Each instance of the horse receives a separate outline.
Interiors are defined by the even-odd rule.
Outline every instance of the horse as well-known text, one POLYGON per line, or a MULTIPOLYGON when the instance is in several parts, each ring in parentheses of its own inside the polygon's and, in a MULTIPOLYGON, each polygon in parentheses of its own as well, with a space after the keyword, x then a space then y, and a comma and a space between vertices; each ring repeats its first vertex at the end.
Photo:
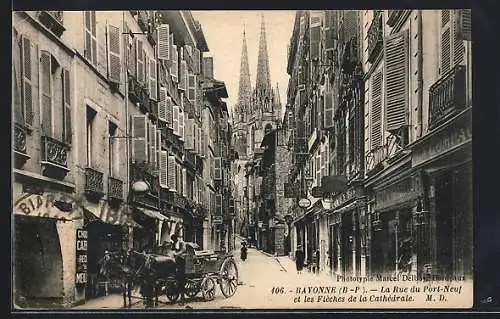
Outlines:
POLYGON ((137 254, 133 251, 115 251, 117 252, 106 253, 101 262, 100 265, 99 275, 109 280, 119 280, 123 299, 123 308, 131 308, 132 291, 135 286, 139 283, 140 277, 144 264, 137 258, 137 254))

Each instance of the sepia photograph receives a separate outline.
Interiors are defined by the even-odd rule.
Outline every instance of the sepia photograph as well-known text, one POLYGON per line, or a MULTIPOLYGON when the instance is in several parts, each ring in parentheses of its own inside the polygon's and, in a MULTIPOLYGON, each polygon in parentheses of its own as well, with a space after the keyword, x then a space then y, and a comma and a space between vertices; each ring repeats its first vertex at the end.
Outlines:
POLYGON ((13 311, 66 310, 86 312, 109 309, 132 311, 259 309, 470 309, 473 305, 474 226, 472 156, 472 45, 470 9, 406 10, 244 10, 236 11, 160 10, 84 11, 12 11, 12 134, 11 295, 13 311))

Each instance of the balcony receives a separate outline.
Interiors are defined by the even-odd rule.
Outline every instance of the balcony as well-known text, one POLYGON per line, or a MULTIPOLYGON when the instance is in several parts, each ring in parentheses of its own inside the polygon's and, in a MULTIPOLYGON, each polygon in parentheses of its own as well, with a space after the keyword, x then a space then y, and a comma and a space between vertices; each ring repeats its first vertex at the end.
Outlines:
POLYGON ((66 144, 48 136, 42 136, 41 145, 41 163, 44 167, 44 173, 60 179, 64 178, 69 171, 68 164, 68 158, 70 147, 66 144))
POLYGON ((372 172, 367 172, 368 175, 372 175, 379 170, 374 170, 377 166, 382 168, 383 162, 387 156, 387 147, 383 145, 384 146, 379 146, 370 151, 366 156, 366 163, 367 171, 371 171, 372 172))
POLYGON ((179 194, 174 192, 173 195, 173 205, 183 209, 187 208, 186 207, 187 201, 185 197, 179 194))
POLYGON ((156 26, 153 14, 150 12, 145 10, 141 10, 137 12, 137 22, 142 32, 147 35, 147 38, 151 45, 154 46, 156 45, 156 26))
POLYGON ((183 146, 183 142, 180 141, 179 137, 175 136, 173 133, 172 129, 168 129, 168 128, 164 130, 165 134, 164 137, 163 141, 164 140, 173 147, 177 149, 179 152, 183 152, 184 148, 183 146))
POLYGON ((195 117, 195 109, 194 105, 190 102, 186 95, 184 95, 183 98, 184 112, 187 112, 190 119, 195 117))
POLYGON ((108 181, 108 199, 112 200, 121 201, 123 200, 123 182, 120 180, 109 176, 108 181))
POLYGON ((139 103, 141 107, 146 112, 151 112, 151 108, 148 90, 142 86, 137 80, 136 76, 128 75, 128 86, 129 96, 130 100, 134 103, 139 103))
POLYGON ((461 65, 458 65, 451 70, 430 87, 429 92, 429 129, 433 129, 447 119, 466 107, 466 79, 465 66, 461 65))
POLYGON ((388 16, 387 25, 390 25, 388 26, 393 27, 399 19, 405 12, 407 10, 388 10, 388 16))
POLYGON ((16 123, 14 127, 14 141, 15 163, 15 168, 21 168, 26 162, 30 158, 27 154, 26 140, 27 136, 27 128, 20 124, 16 123))
POLYGON ((201 175, 203 174, 204 165, 202 157, 198 155, 195 155, 196 161, 196 172, 201 175))
POLYGON ((131 177, 132 181, 140 180, 141 179, 145 181, 150 187, 149 194, 158 194, 159 189, 159 183, 158 174, 156 170, 150 164, 144 163, 139 164, 134 162, 131 166, 131 177))
POLYGON ((87 195, 101 196, 104 194, 103 177, 103 173, 96 170, 88 166, 85 170, 85 186, 84 190, 87 195))
POLYGON ((65 30, 66 30, 63 24, 63 11, 40 11, 38 14, 38 18, 43 25, 53 32, 56 36, 60 37, 65 30))
POLYGON ((368 62, 373 63, 376 59, 381 51, 383 45, 382 16, 381 11, 375 11, 373 19, 371 24, 368 30, 367 37, 368 35, 368 62))

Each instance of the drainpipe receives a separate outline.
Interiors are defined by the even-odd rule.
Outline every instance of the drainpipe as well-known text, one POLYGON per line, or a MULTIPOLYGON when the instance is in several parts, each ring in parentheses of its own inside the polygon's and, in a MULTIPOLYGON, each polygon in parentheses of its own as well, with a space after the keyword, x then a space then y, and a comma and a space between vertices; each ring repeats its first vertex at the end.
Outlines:
POLYGON ((422 10, 418 10, 417 17, 418 39, 418 46, 417 53, 418 51, 417 60, 418 65, 417 76, 418 94, 417 101, 418 105, 417 106, 417 139, 423 135, 423 127, 422 123, 423 119, 423 44, 422 21, 422 10))

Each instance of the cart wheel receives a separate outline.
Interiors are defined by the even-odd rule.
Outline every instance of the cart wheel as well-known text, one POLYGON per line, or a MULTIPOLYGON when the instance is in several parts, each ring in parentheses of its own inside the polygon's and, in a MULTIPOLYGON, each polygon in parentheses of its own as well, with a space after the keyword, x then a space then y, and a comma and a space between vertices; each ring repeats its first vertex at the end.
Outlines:
POLYGON ((185 293, 189 298, 193 298, 200 292, 200 288, 196 282, 187 281, 185 287, 185 293))
POLYGON ((234 295, 236 291, 237 287, 238 277, 238 270, 236 264, 232 258, 227 258, 223 263, 221 267, 220 274, 220 288, 224 296, 228 298, 234 295))
POLYGON ((177 286, 177 282, 173 281, 169 282, 168 281, 166 285, 166 289, 165 293, 167 297, 172 303, 176 301, 179 297, 180 294, 177 286))
POLYGON ((206 301, 210 301, 214 299, 216 290, 215 285, 216 285, 215 281, 212 277, 206 276, 205 276, 201 283, 201 290, 203 298, 206 301))

